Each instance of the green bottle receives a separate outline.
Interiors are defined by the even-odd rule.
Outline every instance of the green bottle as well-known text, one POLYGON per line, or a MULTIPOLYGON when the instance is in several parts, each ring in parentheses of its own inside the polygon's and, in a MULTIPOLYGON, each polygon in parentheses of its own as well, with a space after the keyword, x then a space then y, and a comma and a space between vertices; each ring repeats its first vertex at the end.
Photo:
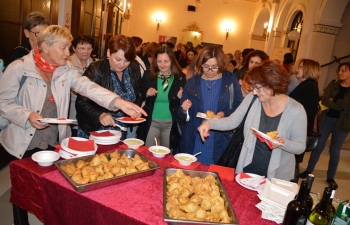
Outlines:
POLYGON ((328 213, 330 217, 330 220, 329 225, 332 224, 333 221, 335 216, 336 211, 335 208, 332 203, 335 195, 336 190, 338 189, 338 185, 336 183, 332 182, 331 182, 329 186, 332 190, 332 192, 329 203, 327 210, 328 213))
POLYGON ((315 207, 312 211, 308 218, 306 225, 328 225, 330 221, 330 217, 328 213, 327 212, 332 191, 332 189, 328 187, 326 187, 324 191, 322 199, 318 207, 315 207))

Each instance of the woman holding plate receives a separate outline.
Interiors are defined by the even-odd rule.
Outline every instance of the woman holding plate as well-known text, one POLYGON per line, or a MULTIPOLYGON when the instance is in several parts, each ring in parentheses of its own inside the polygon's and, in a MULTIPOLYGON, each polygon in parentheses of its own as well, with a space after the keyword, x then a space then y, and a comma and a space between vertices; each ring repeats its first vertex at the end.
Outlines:
POLYGON ((224 132, 211 131, 211 139, 204 143, 201 141, 200 137, 196 131, 197 127, 202 123, 203 119, 195 116, 200 112, 206 113, 208 109, 213 112, 215 118, 222 118, 229 115, 236 110, 242 100, 242 94, 237 79, 230 72, 225 71, 226 65, 226 56, 220 47, 216 46, 206 46, 196 58, 195 65, 198 70, 194 76, 188 80, 183 93, 181 101, 181 107, 178 112, 180 118, 186 121, 187 111, 189 114, 189 118, 184 126, 180 147, 180 152, 192 154, 203 152, 196 158, 203 164, 209 165, 217 162, 221 156, 229 142, 232 131, 228 130, 224 132))
POLYGON ((258 99, 254 101, 248 114, 244 126, 244 141, 236 169, 236 173, 245 172, 257 174, 271 178, 273 177, 289 181, 294 178, 295 157, 294 154, 300 154, 305 150, 307 129, 307 120, 305 111, 302 105, 284 94, 286 92, 289 82, 289 78, 286 74, 282 66, 278 65, 271 61, 266 61, 261 65, 250 70, 245 77, 245 81, 250 85, 252 92, 246 96, 241 104, 234 113, 227 117, 214 120, 206 120, 197 128, 203 141, 208 141, 213 137, 209 136, 210 129, 221 131, 230 130, 236 128, 241 122, 255 94, 258 99), (279 132, 276 139, 280 144, 269 143, 271 147, 271 150, 265 142, 260 142, 252 132, 250 128, 254 128, 264 133, 274 131, 279 132))
MULTIPOLYGON (((142 102, 141 95, 143 88, 141 80, 141 74, 139 64, 136 60, 136 48, 131 38, 123 35, 117 35, 112 37, 111 37, 108 44, 107 57, 92 63, 90 65, 83 74, 92 81, 113 92, 125 100, 141 105, 142 102)), ((77 113, 76 117, 78 121, 78 137, 89 138, 89 132, 100 130, 120 130, 120 128, 115 126, 111 126, 112 122, 121 117, 125 117, 127 115, 120 111, 114 112, 100 106, 87 97, 80 95, 78 95, 76 102, 76 107, 77 113)), ((126 132, 122 132, 122 139, 126 138, 126 132)), ((116 122, 122 126, 126 126, 124 123, 116 122)))

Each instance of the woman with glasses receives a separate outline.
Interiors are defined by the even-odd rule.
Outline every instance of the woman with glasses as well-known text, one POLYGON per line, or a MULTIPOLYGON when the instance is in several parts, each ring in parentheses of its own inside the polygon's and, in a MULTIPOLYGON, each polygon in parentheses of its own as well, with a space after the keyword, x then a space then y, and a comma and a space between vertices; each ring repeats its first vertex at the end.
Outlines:
POLYGON ((147 90, 145 104, 143 108, 147 113, 148 117, 146 122, 140 124, 137 133, 137 137, 145 141, 145 145, 151 146, 155 144, 154 139, 157 138, 162 146, 168 147, 172 150, 177 148, 179 145, 180 135, 177 128, 177 124, 178 120, 177 111, 180 105, 180 100, 186 81, 185 75, 181 72, 181 68, 176 61, 176 58, 174 53, 170 47, 160 47, 155 51, 150 70, 145 71, 143 78, 144 85, 144 89, 147 90))
MULTIPOLYGON (((93 61, 94 60, 90 57, 92 52, 94 43, 92 38, 84 35, 80 35, 76 37, 75 37, 72 42, 72 49, 74 53, 68 59, 78 72, 82 75, 86 69, 93 61)), ((69 118, 72 119, 76 119, 76 113, 75 104, 77 96, 76 92, 71 91, 71 96, 69 114, 69 118)), ((77 123, 75 123, 72 127, 72 136, 77 136, 77 123)))
MULTIPOLYGON (((138 63, 136 60, 136 49, 134 43, 131 38, 124 35, 117 35, 110 38, 108 44, 107 57, 95 62, 91 63, 82 76, 88 77, 92 81, 113 92, 125 100, 135 103, 140 106, 142 102, 142 85, 140 68, 138 63)), ((120 130, 120 127, 112 126, 116 118, 127 116, 121 111, 114 112, 104 108, 95 103, 85 96, 78 95, 76 103, 78 126, 78 137, 89 138, 89 132, 100 130, 120 130)), ((126 138, 126 132, 122 132, 122 139, 126 138)), ((118 122, 117 123, 125 127, 125 124, 118 122)))
POLYGON ((252 89, 252 93, 246 96, 241 104, 236 111, 227 117, 214 120, 205 120, 198 129, 202 140, 206 142, 213 138, 210 134, 211 130, 225 131, 236 128, 242 121, 252 100, 254 95, 257 96, 252 105, 248 113, 244 126, 244 142, 236 168, 236 174, 243 172, 252 173, 271 178, 272 177, 289 181, 294 178, 295 158, 294 154, 300 154, 305 150, 307 121, 305 110, 302 105, 284 94, 287 89, 289 82, 289 77, 285 74, 286 72, 282 66, 278 65, 271 61, 266 61, 261 65, 252 69, 246 74, 245 79, 252 89), (255 128, 264 133, 275 131, 278 132, 276 140, 283 145, 277 145, 267 141, 261 142, 253 133, 251 128, 255 128))
POLYGON ((26 38, 22 45, 17 46, 12 53, 10 57, 9 62, 7 62, 7 66, 8 65, 15 60, 20 58, 28 54, 33 49, 37 46, 37 37, 41 31, 47 27, 49 23, 46 20, 44 16, 41 12, 35 11, 33 11, 26 16, 23 26, 24 26, 24 33, 26 38))
POLYGON ((222 118, 230 115, 238 107, 242 100, 242 96, 238 82, 235 76, 225 70, 226 66, 226 57, 220 46, 206 46, 196 58, 196 67, 198 71, 193 77, 189 79, 184 89, 181 101, 181 107, 178 113, 181 119, 186 120, 188 111, 189 117, 183 128, 182 137, 180 145, 180 152, 192 154, 203 152, 197 156, 199 162, 209 165, 217 162, 225 149, 230 139, 230 134, 232 134, 232 129, 224 132, 211 131, 210 134, 212 138, 204 143, 196 130, 204 119, 196 117, 198 112, 206 113, 208 109, 215 114, 214 118, 222 118))

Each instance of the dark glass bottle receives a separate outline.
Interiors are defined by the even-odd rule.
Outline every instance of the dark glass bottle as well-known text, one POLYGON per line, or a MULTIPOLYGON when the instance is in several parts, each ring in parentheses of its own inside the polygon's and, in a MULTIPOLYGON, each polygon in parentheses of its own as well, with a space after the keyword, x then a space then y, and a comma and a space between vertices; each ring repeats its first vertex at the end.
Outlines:
POLYGON ((282 225, 304 225, 306 221, 308 214, 308 209, 305 203, 305 199, 307 191, 308 183, 305 179, 301 183, 299 191, 297 196, 295 200, 292 200, 288 205, 284 217, 282 225))
POLYGON ((330 220, 329 214, 327 212, 328 207, 332 191, 332 189, 328 187, 326 187, 324 191, 322 199, 318 207, 315 207, 310 214, 307 221, 306 225, 328 225, 330 220))
POLYGON ((332 182, 331 182, 329 186, 332 190, 332 192, 329 203, 327 210, 328 213, 330 217, 330 221, 329 224, 331 224, 335 216, 336 210, 332 203, 335 195, 336 190, 338 189, 338 185, 336 183, 332 182))
POLYGON ((314 179, 314 175, 313 174, 309 174, 306 179, 306 180, 308 183, 307 192, 305 200, 305 202, 308 208, 308 215, 310 214, 313 206, 313 200, 310 194, 310 193, 314 179))

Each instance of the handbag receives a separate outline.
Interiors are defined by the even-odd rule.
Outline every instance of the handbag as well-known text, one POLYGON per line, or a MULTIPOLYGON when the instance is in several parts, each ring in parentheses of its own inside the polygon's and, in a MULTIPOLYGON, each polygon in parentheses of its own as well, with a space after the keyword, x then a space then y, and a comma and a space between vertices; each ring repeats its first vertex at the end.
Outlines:
POLYGON ((247 115, 248 114, 251 107, 255 100, 256 100, 257 96, 254 96, 243 119, 239 126, 236 128, 234 133, 229 143, 224 152, 217 163, 217 165, 234 168, 236 168, 243 144, 244 140, 244 125, 247 115))

